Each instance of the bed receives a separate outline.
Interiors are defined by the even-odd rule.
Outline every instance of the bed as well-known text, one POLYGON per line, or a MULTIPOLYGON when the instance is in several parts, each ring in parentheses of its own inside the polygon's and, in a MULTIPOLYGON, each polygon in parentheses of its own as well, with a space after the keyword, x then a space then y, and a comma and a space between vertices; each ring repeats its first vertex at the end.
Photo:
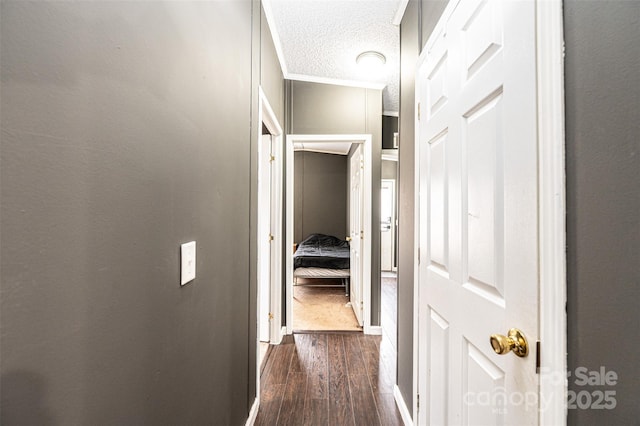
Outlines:
MULTIPOLYGON (((312 234, 299 244, 294 255, 294 285, 300 285, 297 278, 330 279, 340 279, 347 295, 349 294, 350 260, 350 250, 349 243, 336 237, 322 234, 312 234)), ((322 286, 332 286, 330 285, 319 284, 322 286)), ((319 285, 317 284, 305 284, 308 285, 319 285)))

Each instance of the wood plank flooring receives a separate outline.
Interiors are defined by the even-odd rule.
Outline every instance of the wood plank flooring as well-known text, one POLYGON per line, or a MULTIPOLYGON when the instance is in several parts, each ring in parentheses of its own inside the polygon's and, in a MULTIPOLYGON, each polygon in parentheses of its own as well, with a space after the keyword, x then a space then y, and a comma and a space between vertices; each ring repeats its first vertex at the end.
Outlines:
POLYGON ((395 372, 395 349, 386 336, 371 336, 360 333, 343 333, 317 332, 313 333, 299 333, 286 337, 281 345, 273 346, 261 377, 261 404, 255 425, 382 425, 402 425, 402 420, 394 402, 393 391, 395 372))
POLYGON ((263 367, 261 377, 261 404, 255 425, 381 425, 388 426, 403 425, 393 396, 396 368, 397 283, 395 273, 383 273, 382 284, 381 316, 383 336, 366 336, 361 333, 347 332, 331 332, 297 333, 292 336, 286 336, 282 344, 272 347, 263 367))

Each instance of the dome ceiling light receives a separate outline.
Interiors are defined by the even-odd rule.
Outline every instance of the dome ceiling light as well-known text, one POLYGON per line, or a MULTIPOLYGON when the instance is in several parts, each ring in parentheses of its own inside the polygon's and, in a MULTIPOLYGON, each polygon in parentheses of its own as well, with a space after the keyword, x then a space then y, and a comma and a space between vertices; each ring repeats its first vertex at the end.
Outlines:
POLYGON ((386 57, 382 53, 375 51, 365 51, 357 56, 356 61, 357 64, 364 67, 368 69, 373 69, 381 67, 386 63, 386 57))

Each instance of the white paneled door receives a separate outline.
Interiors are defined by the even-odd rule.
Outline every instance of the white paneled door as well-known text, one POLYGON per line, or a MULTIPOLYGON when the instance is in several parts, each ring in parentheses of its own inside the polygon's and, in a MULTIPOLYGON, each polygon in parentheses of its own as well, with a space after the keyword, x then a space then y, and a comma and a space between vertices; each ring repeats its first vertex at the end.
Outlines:
MULTIPOLYGON (((418 423, 433 425, 538 425, 538 377, 536 373, 536 342, 538 338, 538 208, 535 1, 454 0, 427 43, 417 74, 419 169, 419 236, 418 388, 419 396, 418 423), (511 327, 521 330, 528 341, 529 353, 521 358, 513 352, 498 355, 489 340, 492 334, 506 335, 511 327)), ((507 349, 511 341, 498 337, 493 340, 497 349, 507 349)))
POLYGON ((364 306, 363 295, 362 258, 361 247, 363 232, 363 214, 362 210, 363 200, 363 179, 364 161, 362 145, 358 145, 356 149, 351 156, 350 161, 350 194, 349 213, 350 219, 349 223, 350 235, 349 235, 351 255, 350 260, 350 301, 359 325, 363 326, 363 312, 364 306))
POLYGON ((394 262, 395 254, 395 201, 395 180, 389 179, 383 179, 381 182, 381 212, 380 216, 381 220, 381 271, 391 271, 395 270, 394 262))

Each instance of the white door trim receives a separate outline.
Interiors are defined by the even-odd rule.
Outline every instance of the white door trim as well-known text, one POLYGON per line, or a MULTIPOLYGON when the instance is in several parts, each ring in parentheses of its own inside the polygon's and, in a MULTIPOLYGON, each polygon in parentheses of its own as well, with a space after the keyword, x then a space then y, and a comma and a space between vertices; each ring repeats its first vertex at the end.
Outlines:
MULTIPOLYGON (((540 377, 540 424, 566 424, 567 414, 567 378, 566 283, 566 227, 564 107, 564 54, 562 0, 536 0, 536 22, 538 118, 539 260, 540 289, 539 304, 541 372, 540 377)), ((414 311, 413 344, 413 420, 418 418, 417 396, 418 392, 418 353, 420 344, 418 331, 419 291, 419 245, 420 239, 419 218, 420 194, 416 190, 414 202, 415 225, 414 236, 414 311)), ((432 33, 440 32, 459 1, 450 1, 432 33)), ((417 151, 419 134, 418 104, 421 91, 420 82, 416 81, 416 93, 414 125, 417 151)), ((420 156, 415 154, 415 187, 420 188, 420 156)), ((431 46, 427 43, 416 64, 417 71, 424 62, 431 46)))
POLYGON ((538 0, 536 7, 537 32, 538 104, 539 198, 540 313, 540 352, 541 356, 540 395, 541 399, 540 424, 567 424, 567 373, 566 264, 566 214, 564 107, 564 52, 562 0, 538 0))
MULTIPOLYGON (((396 240, 396 232, 397 210, 397 196, 396 179, 381 179, 381 183, 389 182, 391 184, 392 194, 392 207, 391 230, 390 228, 391 236, 391 243, 392 261, 391 272, 397 272, 397 267, 394 263, 396 258, 396 250, 397 250, 395 242, 396 240)), ((381 253, 382 251, 382 241, 381 243, 381 253)))
MULTIPOLYGON (((271 191, 272 199, 272 209, 271 216, 272 224, 276 224, 274 231, 274 238, 272 242, 271 271, 271 310, 273 317, 270 327, 270 340, 272 344, 280 343, 283 335, 281 325, 282 321, 281 294, 282 237, 282 233, 279 225, 282 223, 282 154, 276 156, 272 170, 273 178, 271 191)), ((272 135, 272 150, 277 153, 281 153, 283 145, 283 130, 263 90, 259 86, 259 97, 258 122, 261 127, 263 123, 272 135)), ((256 327, 256 399, 248 420, 254 420, 260 403, 260 302, 260 286, 257 284, 256 301, 257 316, 256 327)), ((256 148, 260 146, 263 131, 258 131, 256 148)))
POLYGON ((273 222, 271 217, 274 207, 272 189, 273 184, 272 155, 272 135, 263 133, 258 150, 258 201, 257 208, 260 213, 257 218, 258 244, 257 258, 258 262, 258 279, 259 311, 259 341, 264 342, 270 342, 271 336, 271 326, 270 321, 265 320, 271 314, 271 286, 273 278, 272 263, 272 242, 269 238, 273 231, 273 222))
POLYGON ((350 240, 349 244, 350 254, 350 283, 349 298, 353 312, 359 325, 363 326, 364 322, 363 307, 363 296, 362 257, 361 252, 364 211, 363 206, 364 184, 364 149, 360 143, 355 149, 352 144, 348 144, 350 153, 347 158, 348 172, 347 181, 349 186, 348 195, 348 212, 347 229, 350 240))
POLYGON ((365 334, 373 334, 377 331, 371 324, 371 245, 372 237, 371 233, 372 227, 371 202, 372 196, 372 138, 370 134, 354 134, 352 135, 287 135, 285 143, 286 162, 285 185, 286 189, 285 204, 285 245, 286 249, 285 264, 286 330, 288 335, 293 332, 292 314, 293 316, 293 262, 294 224, 293 197, 294 187, 293 183, 294 171, 293 167, 295 142, 350 142, 363 144, 365 157, 363 207, 364 207, 363 223, 365 231, 362 243, 363 291, 363 330, 365 334))
POLYGON ((259 123, 263 123, 272 135, 272 151, 276 153, 272 167, 272 209, 271 216, 273 233, 271 265, 271 311, 273 315, 270 328, 270 344, 279 344, 282 339, 281 326, 282 322, 281 289, 282 275, 281 271, 282 259, 282 232, 280 226, 282 222, 282 154, 281 156, 283 141, 283 131, 271 106, 264 92, 260 86, 259 91, 260 102, 259 115, 259 123))

